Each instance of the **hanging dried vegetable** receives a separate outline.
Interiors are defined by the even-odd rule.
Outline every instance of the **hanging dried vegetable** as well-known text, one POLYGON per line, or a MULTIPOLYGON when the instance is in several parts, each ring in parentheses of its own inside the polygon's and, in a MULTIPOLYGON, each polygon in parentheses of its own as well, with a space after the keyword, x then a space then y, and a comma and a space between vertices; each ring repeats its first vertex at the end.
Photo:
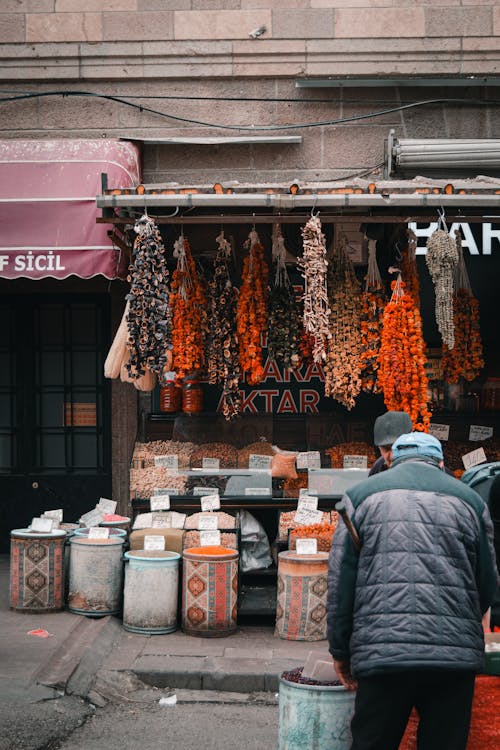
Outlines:
POLYGON ((209 285, 209 309, 210 313, 208 346, 207 351, 207 365, 209 384, 222 384, 222 413, 228 421, 240 413, 241 399, 239 392, 239 380, 240 376, 238 340, 236 330, 236 316, 237 292, 231 282, 228 266, 228 259, 231 255, 231 244, 225 239, 223 231, 216 239, 218 248, 214 262, 214 276, 209 285))
POLYGON ((322 363, 326 360, 330 330, 329 326, 331 313, 328 296, 327 281, 328 262, 326 258, 326 251, 325 238, 322 231, 319 215, 311 215, 302 232, 304 252, 302 257, 298 258, 298 266, 301 270, 305 281, 303 301, 303 317, 304 329, 313 339, 313 362, 322 363))
POLYGON ((444 379, 449 383, 457 383, 461 377, 469 382, 477 378, 484 365, 482 343, 479 322, 479 303, 473 294, 464 260, 460 233, 456 231, 456 238, 458 257, 458 263, 455 278, 455 290, 453 300, 453 313, 455 346, 451 349, 443 342, 443 349, 442 366, 444 379))
POLYGON ((416 260, 417 236, 412 230, 407 230, 408 243, 405 251, 403 251, 400 265, 402 280, 404 282, 406 293, 411 295, 417 308, 420 309, 420 284, 416 260))
POLYGON ((454 272, 458 263, 458 255, 456 244, 446 231, 438 229, 431 235, 427 241, 426 263, 434 285, 435 293, 435 311, 436 321, 444 343, 449 349, 453 349, 455 343, 454 334, 453 311, 453 292, 454 272))
POLYGON ((239 348, 239 360, 241 372, 246 374, 248 383, 254 385, 260 382, 264 374, 262 346, 262 337, 267 331, 268 309, 268 267, 264 257, 264 250, 256 231, 252 230, 245 244, 248 253, 244 260, 242 280, 237 306, 237 329, 239 348))
POLYGON ((431 415, 427 405, 428 380, 425 369, 426 358, 420 313, 415 306, 413 299, 406 291, 400 275, 397 280, 391 284, 392 295, 384 310, 378 376, 379 384, 383 391, 385 405, 388 410, 405 411, 409 414, 415 430, 428 431, 431 415))
POLYGON ((268 351, 271 359, 286 368, 296 368, 300 363, 299 344, 302 327, 302 320, 285 264, 286 250, 279 225, 275 225, 273 230, 272 257, 276 267, 274 281, 270 295, 270 306, 268 330, 268 351))
POLYGON ((331 313, 330 320, 330 336, 326 361, 324 365, 325 381, 325 395, 332 397, 349 410, 353 407, 361 389, 361 361, 362 347, 360 327, 361 308, 360 285, 356 277, 353 265, 348 253, 346 237, 342 235, 339 240, 338 246, 333 252, 329 267, 328 286, 331 313))
POLYGON ((127 301, 122 318, 107 356, 104 365, 104 374, 106 378, 114 379, 120 376, 121 367, 127 353, 127 339, 128 335, 127 318, 130 306, 130 302, 127 301))
POLYGON ((166 264, 165 249, 158 227, 153 219, 145 215, 136 224, 134 228, 137 234, 133 250, 133 260, 129 267, 129 274, 127 278, 131 285, 130 292, 126 296, 129 306, 127 321, 128 336, 127 341, 128 359, 125 364, 130 380, 136 380, 143 377, 148 370, 160 377, 168 361, 171 337, 169 310, 169 272, 166 264))
POLYGON ((186 375, 203 369, 205 362, 205 345, 207 321, 207 299, 205 286, 197 271, 187 238, 182 234, 174 244, 174 256, 177 260, 177 266, 172 275, 170 301, 172 321, 172 347, 173 361, 172 366, 179 381, 186 375))
POLYGON ((367 392, 372 393, 380 392, 377 373, 378 369, 378 357, 380 346, 383 313, 386 302, 385 289, 380 274, 376 258, 376 241, 371 239, 368 243, 369 247, 368 266, 364 290, 361 297, 361 316, 360 320, 361 340, 361 375, 362 389, 367 392))

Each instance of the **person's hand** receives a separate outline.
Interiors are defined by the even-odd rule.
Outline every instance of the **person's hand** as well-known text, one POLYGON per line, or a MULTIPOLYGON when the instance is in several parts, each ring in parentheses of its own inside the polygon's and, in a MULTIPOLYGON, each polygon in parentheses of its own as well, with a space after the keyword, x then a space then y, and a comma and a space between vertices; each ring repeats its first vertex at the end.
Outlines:
POLYGON ((340 681, 345 688, 350 691, 353 691, 357 689, 357 682, 351 673, 350 664, 350 660, 337 660, 333 659, 335 670, 340 681))

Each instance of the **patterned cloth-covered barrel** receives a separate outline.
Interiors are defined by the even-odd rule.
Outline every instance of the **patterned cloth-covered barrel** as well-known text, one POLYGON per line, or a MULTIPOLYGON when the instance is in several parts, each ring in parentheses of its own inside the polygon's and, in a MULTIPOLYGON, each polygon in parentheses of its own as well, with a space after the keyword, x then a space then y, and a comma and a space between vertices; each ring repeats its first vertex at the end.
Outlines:
POLYGON ((237 624, 238 580, 238 552, 224 547, 200 547, 184 549, 183 556, 182 611, 182 628, 187 634, 210 637, 227 635, 235 631, 237 624))
POLYGON ((288 640, 316 641, 326 639, 326 607, 328 560, 328 552, 319 552, 315 554, 299 554, 294 551, 285 551, 278 554, 278 581, 275 635, 288 640))
POLYGON ((10 581, 10 607, 18 611, 35 612, 47 612, 61 610, 64 606, 64 546, 67 534, 63 529, 45 533, 31 532, 27 529, 11 530, 10 581))

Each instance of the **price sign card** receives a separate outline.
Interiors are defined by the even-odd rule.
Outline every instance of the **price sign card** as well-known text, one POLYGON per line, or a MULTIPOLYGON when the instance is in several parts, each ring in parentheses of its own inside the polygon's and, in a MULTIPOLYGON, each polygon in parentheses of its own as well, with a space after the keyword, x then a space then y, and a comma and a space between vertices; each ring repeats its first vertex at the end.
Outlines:
POLYGON ((219 494, 219 489, 214 487, 198 486, 194 486, 193 489, 192 494, 196 496, 203 496, 209 493, 212 495, 219 494))
POLYGON ((218 494, 212 494, 210 495, 205 495, 200 498, 201 507, 202 511, 211 511, 220 509, 220 499, 218 494))
POLYGON ((219 546, 221 543, 221 532, 218 530, 208 530, 204 531, 200 531, 200 542, 201 546, 219 546))
POLYGON ((205 515, 200 515, 198 519, 198 530, 216 530, 218 526, 218 517, 212 513, 205 515))
POLYGON ((207 457, 203 457, 202 460, 202 468, 205 469, 212 469, 219 470, 220 468, 220 460, 217 458, 207 457))
POLYGON ((299 491, 299 499, 304 496, 317 496, 318 494, 318 490, 314 489, 300 488, 299 491))
POLYGON ((345 455, 343 459, 343 468, 346 469, 352 468, 367 469, 367 455, 345 455))
POLYGON ((487 461, 486 455, 484 449, 481 447, 462 456, 462 461, 465 469, 467 469, 485 462, 487 461))
POLYGON ((319 451, 309 451, 307 452, 298 452, 296 459, 296 464, 298 469, 317 468, 321 468, 321 457, 319 451))
POLYGON ((249 456, 248 467, 251 469, 270 469, 271 466, 272 456, 255 454, 250 454, 249 456))
POLYGON ((97 505, 96 504, 96 509, 98 509, 104 514, 114 514, 116 510, 117 502, 110 499, 105 498, 101 497, 97 505))
POLYGON ((138 529, 149 528, 152 526, 152 513, 144 513, 138 515, 135 519, 133 525, 134 530, 138 529))
POLYGON ((63 519, 63 509, 58 509, 54 510, 46 510, 42 515, 43 517, 52 519, 57 522, 57 524, 61 523, 63 519))
POLYGON ((30 526, 30 530, 34 532, 46 533, 50 533, 53 528, 54 520, 50 518, 36 517, 32 519, 30 526))
POLYGON ((169 469, 173 471, 178 471, 178 454, 169 454, 161 456, 155 456, 154 461, 155 467, 161 467, 169 469))
POLYGON ((318 506, 318 496, 304 495, 299 497, 297 509, 300 510, 317 510, 318 506))
POLYGON ((308 538, 296 538, 296 552, 299 554, 317 554, 317 540, 308 538))
POLYGON ((271 496, 271 488, 261 487, 256 488, 248 487, 245 490, 245 496, 271 496))
POLYGON ((81 516, 79 520, 86 527, 98 526, 103 520, 103 514, 98 510, 95 509, 81 516))
POLYGON ((164 536, 160 535, 146 535, 144 538, 144 550, 165 550, 165 540, 164 536))
POLYGON ((170 528, 171 526, 170 517, 170 513, 159 512, 152 514, 152 528, 170 528))
POLYGON ((429 428, 429 433, 441 441, 448 441, 449 437, 450 426, 445 424, 430 423, 429 428))
POLYGON ((489 439, 493 436, 493 427, 473 425, 470 425, 469 436, 469 441, 481 441, 489 439))
POLYGON ((178 488, 170 487, 166 487, 164 488, 154 488, 153 492, 155 496, 156 495, 180 495, 179 490, 178 488))
POLYGON ((185 524, 186 514, 177 512, 172 510, 171 515, 171 524, 172 528, 183 529, 185 524))
POLYGON ((314 510, 298 509, 294 516, 294 521, 301 525, 311 525, 321 523, 322 519, 322 510, 314 510))
POLYGON ((90 539, 105 539, 109 538, 109 528, 97 527, 90 527, 88 537, 90 539))
POLYGON ((168 495, 157 495, 150 498, 150 507, 151 511, 155 511, 168 510, 170 509, 170 499, 168 495))

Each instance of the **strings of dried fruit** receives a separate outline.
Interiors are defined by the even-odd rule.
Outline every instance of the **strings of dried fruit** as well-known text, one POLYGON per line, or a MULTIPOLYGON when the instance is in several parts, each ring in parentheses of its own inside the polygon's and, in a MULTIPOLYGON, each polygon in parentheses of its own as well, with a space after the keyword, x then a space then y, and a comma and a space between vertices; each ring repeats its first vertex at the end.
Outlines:
POLYGON ((171 343, 171 334, 169 310, 169 274, 165 257, 165 248, 159 231, 154 219, 144 215, 134 228, 137 233, 133 249, 133 256, 127 279, 131 283, 130 291, 126 296, 129 306, 126 318, 128 334, 127 341, 128 358, 125 365, 130 380, 136 380, 145 375, 148 370, 160 376, 168 360, 171 343))
POLYGON ((236 330, 236 317, 237 293, 231 282, 228 266, 228 259, 231 255, 231 246, 222 233, 216 238, 218 248, 214 262, 214 273, 213 278, 209 285, 209 308, 210 314, 207 353, 207 365, 209 384, 222 384, 222 396, 221 400, 222 412, 226 420, 230 420, 240 412, 241 402, 239 391, 239 381, 240 377, 238 340, 236 330))
POLYGON ((325 395, 332 397, 349 410, 355 405, 356 398, 361 390, 361 362, 362 346, 360 326, 361 308, 360 285, 356 277, 353 265, 348 253, 346 237, 342 234, 337 247, 333 251, 329 267, 328 284, 331 314, 330 319, 330 338, 328 342, 327 358, 324 365, 325 383, 325 395))
POLYGON ((479 322, 479 303, 473 294, 463 255, 460 232, 456 232, 456 237, 458 256, 458 261, 453 302, 453 310, 455 345, 451 350, 443 343, 442 367, 444 379, 449 383, 457 383, 461 377, 470 382, 478 377, 484 365, 483 350, 479 322))
POLYGON ((426 359, 420 312, 415 306, 413 299, 405 290, 400 274, 397 281, 391 283, 392 295, 384 310, 379 360, 378 381, 383 392, 385 405, 388 410, 406 411, 411 419, 415 430, 428 431, 431 415, 427 403, 428 380, 425 370, 426 359))
POLYGON ((205 363, 205 344, 207 321, 207 298, 204 284, 198 274, 187 238, 181 235, 174 244, 174 256, 177 260, 177 266, 172 275, 170 301, 172 324, 172 349, 173 359, 172 366, 178 380, 182 379, 186 375, 202 369, 205 363))
POLYGON ((329 325, 331 316, 327 285, 327 276, 328 262, 326 258, 326 251, 325 238, 322 232, 319 215, 311 215, 302 232, 304 253, 302 257, 298 257, 298 266, 301 270, 305 282, 303 300, 303 317, 304 329, 313 339, 313 362, 320 363, 325 362, 327 355, 327 348, 330 335, 329 325))
POLYGON ((260 382, 264 374, 262 348, 262 336, 267 330, 268 306, 268 267, 264 257, 264 250, 256 231, 252 230, 245 244, 248 253, 244 261, 242 279, 237 305, 237 330, 239 349, 239 360, 241 372, 246 374, 248 383, 254 385, 260 382))
POLYGON ((270 295, 270 306, 267 343, 270 358, 285 368, 296 368, 300 363, 300 356, 298 347, 302 328, 302 322, 294 291, 289 278, 285 263, 286 250, 279 226, 275 225, 273 230, 272 257, 276 265, 274 281, 270 295))
POLYGON ((453 316, 453 294, 454 272, 458 263, 458 254, 456 244, 446 231, 438 228, 427 240, 426 264, 430 273, 435 289, 435 313, 437 325, 442 337, 443 343, 447 345, 449 349, 453 349, 455 342, 453 316))
POLYGON ((408 243, 405 251, 403 251, 400 266, 402 279, 405 284, 406 292, 411 295, 417 308, 420 309, 420 285, 416 259, 417 237, 415 233, 411 230, 407 230, 408 243))
POLYGON ((371 239, 367 242, 369 247, 368 256, 368 267, 365 279, 365 288, 361 297, 361 315, 360 319, 361 341, 361 381, 363 390, 370 393, 380 393, 377 376, 383 312, 386 304, 386 296, 376 258, 376 241, 371 239))

